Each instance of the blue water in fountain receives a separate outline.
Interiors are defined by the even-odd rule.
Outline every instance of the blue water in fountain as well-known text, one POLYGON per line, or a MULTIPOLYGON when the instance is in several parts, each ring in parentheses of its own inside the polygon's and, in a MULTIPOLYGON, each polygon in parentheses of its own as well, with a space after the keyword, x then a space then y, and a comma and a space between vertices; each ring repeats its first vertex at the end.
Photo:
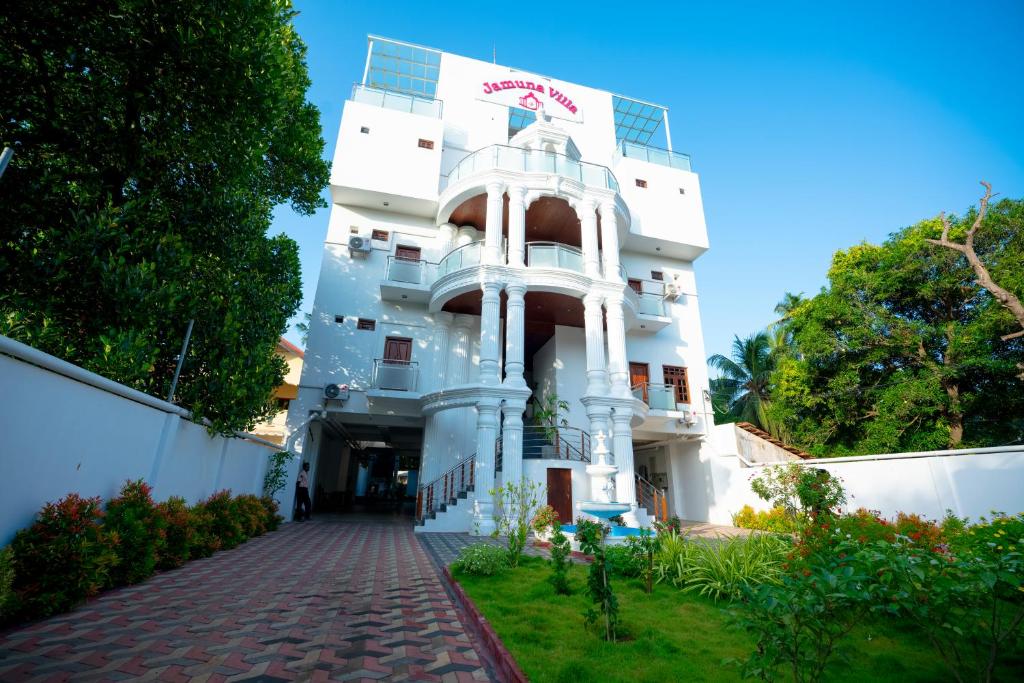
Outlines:
MULTIPOLYGON (((653 531, 649 529, 643 529, 631 527, 612 526, 609 535, 611 537, 628 537, 646 535, 653 535, 653 531)), ((561 529, 565 532, 575 534, 577 526, 573 524, 561 525, 561 529)))

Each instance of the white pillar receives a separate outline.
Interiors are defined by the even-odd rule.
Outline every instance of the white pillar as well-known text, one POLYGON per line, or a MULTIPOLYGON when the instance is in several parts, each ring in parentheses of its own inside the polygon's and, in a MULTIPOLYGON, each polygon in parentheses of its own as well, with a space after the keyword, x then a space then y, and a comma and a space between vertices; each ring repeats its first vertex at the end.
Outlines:
POLYGON ((462 247, 478 239, 478 231, 473 226, 466 226, 458 229, 455 241, 455 247, 462 247))
POLYGON ((458 229, 454 224, 448 223, 439 226, 438 241, 438 248, 439 256, 438 260, 444 258, 455 246, 458 229))
POLYGON ((634 462, 632 438, 630 423, 632 412, 629 407, 616 407, 612 415, 615 464, 618 468, 616 475, 616 490, 617 502, 631 504, 632 510, 623 516, 628 526, 636 526, 638 522, 635 512, 637 506, 636 499, 634 462))
POLYGON ((505 384, 516 387, 527 387, 524 377, 525 315, 525 302, 524 298, 527 287, 524 283, 508 283, 505 288, 507 294, 506 311, 505 384))
POLYGON ((493 498, 491 492, 494 486, 495 445, 497 436, 499 405, 491 400, 482 400, 477 406, 477 442, 474 484, 474 524, 471 533, 482 535, 489 535, 496 529, 493 517, 493 498))
POLYGON ((519 484, 522 478, 523 434, 523 412, 525 408, 525 401, 505 401, 504 412, 502 435, 502 484, 514 483, 519 484))
POLYGON ((611 395, 624 398, 631 396, 629 385, 627 354, 625 340, 625 329, 623 305, 623 299, 621 295, 614 295, 606 298, 606 307, 608 342, 608 366, 610 374, 611 388, 611 395))
POLYGON ((447 376, 446 383, 447 387, 455 386, 467 383, 469 376, 469 368, 471 360, 471 349, 469 329, 473 324, 473 317, 466 315, 456 315, 452 326, 450 343, 451 351, 447 358, 446 371, 447 376))
POLYGON ((603 323, 602 295, 592 292, 584 296, 584 314, 586 349, 586 365, 587 383, 586 396, 608 396, 609 381, 605 353, 605 347, 603 323))
POLYGON ((523 267, 525 254, 526 206, 525 202, 526 190, 523 186, 513 185, 508 188, 509 204, 508 233, 508 265, 515 267, 523 267))
POLYGON ((433 481, 441 455, 438 451, 438 435, 437 413, 433 415, 428 415, 425 420, 419 477, 420 477, 419 486, 423 486, 433 481))
POLYGON ((447 380, 447 361, 449 357, 449 351, 451 335, 451 326, 454 318, 453 314, 442 311, 433 314, 434 324, 434 363, 432 377, 428 388, 437 391, 445 389, 447 380))
POLYGON ((483 257, 483 263, 490 264, 499 264, 503 263, 501 251, 502 226, 504 195, 504 184, 500 182, 491 182, 486 185, 487 193, 485 235, 485 247, 483 257))
POLYGON ((604 277, 608 280, 622 282, 623 280, 619 272, 619 246, 617 216, 614 202, 603 202, 600 207, 601 219, 601 232, 603 252, 604 277))
POLYGON ((577 204, 576 209, 581 225, 581 238, 584 272, 589 277, 597 278, 601 276, 598 244, 596 204, 590 199, 583 199, 577 204))
POLYGON ((500 384, 500 293, 502 286, 499 282, 484 282, 482 286, 483 293, 481 310, 480 383, 485 384, 500 384))

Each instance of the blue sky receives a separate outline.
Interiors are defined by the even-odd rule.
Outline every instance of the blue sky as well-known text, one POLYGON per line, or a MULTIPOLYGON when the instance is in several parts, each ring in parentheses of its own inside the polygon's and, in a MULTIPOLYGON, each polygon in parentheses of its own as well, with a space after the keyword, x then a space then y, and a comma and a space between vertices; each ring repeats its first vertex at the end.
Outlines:
MULTIPOLYGON (((674 149, 690 153, 701 180, 711 248, 696 264, 707 353, 727 352, 733 335, 753 333, 773 320, 772 308, 786 291, 814 293, 824 284, 833 251, 864 241, 882 241, 889 233, 943 210, 961 212, 978 199, 982 177, 1004 196, 1024 196, 1024 2, 928 2, 786 3, 677 2, 666 8, 654 3, 533 3, 318 2, 298 0, 296 26, 309 48, 310 98, 320 109, 328 159, 333 151, 343 103, 362 73, 369 32, 487 60, 495 49, 499 63, 656 102, 669 107, 674 149)), ((286 232, 301 245, 305 312, 312 308, 329 211, 302 218, 283 206, 276 213, 272 232, 286 232)))

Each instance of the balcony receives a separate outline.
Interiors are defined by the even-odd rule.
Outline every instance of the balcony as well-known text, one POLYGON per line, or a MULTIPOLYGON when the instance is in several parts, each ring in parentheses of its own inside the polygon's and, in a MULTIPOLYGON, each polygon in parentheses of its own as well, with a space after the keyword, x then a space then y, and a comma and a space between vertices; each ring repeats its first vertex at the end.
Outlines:
POLYGON ((691 159, 689 155, 658 148, 642 145, 624 140, 619 144, 618 151, 620 156, 639 160, 685 171, 692 172, 691 159))
POLYGON ((372 389, 392 391, 416 392, 418 373, 418 363, 413 361, 407 361, 387 359, 375 359, 371 384, 372 389))
POLYGON ((687 403, 677 401, 677 390, 674 385, 644 382, 634 385, 631 390, 633 397, 650 408, 641 423, 635 427, 645 431, 664 432, 683 434, 699 434, 701 430, 700 420, 687 403))
POLYGON ((582 252, 577 248, 555 242, 527 242, 526 247, 526 262, 529 267, 542 268, 553 268, 569 270, 580 273, 584 272, 582 252))
POLYGON ((644 333, 654 333, 671 324, 671 318, 668 314, 665 304, 665 283, 661 281, 636 279, 626 277, 623 270, 619 274, 624 276, 636 298, 637 318, 629 329, 644 333))
POLYGON ((466 244, 453 250, 443 258, 441 260, 437 267, 437 277, 442 277, 448 274, 467 268, 480 265, 483 246, 483 241, 477 241, 466 244))
POLYGON ((576 160, 562 154, 540 150, 530 150, 504 145, 492 145, 472 153, 462 159, 449 173, 447 183, 449 187, 461 180, 485 171, 502 170, 529 173, 540 173, 553 174, 568 178, 589 186, 619 191, 619 186, 612 172, 606 167, 576 160))
POLYGON ((425 304, 430 300, 430 286, 436 277, 437 265, 421 259, 411 259, 394 256, 389 256, 387 260, 385 279, 380 282, 380 292, 382 300, 425 304))
POLYGON ((354 84, 351 99, 353 101, 402 112, 416 114, 433 118, 441 118, 443 107, 442 100, 423 98, 358 84, 354 84))

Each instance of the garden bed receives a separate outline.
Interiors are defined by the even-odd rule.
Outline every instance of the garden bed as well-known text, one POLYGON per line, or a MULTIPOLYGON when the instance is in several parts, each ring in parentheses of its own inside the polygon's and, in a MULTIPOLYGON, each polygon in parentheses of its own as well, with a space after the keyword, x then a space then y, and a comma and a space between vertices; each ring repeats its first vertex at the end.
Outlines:
MULTIPOLYGON (((653 594, 646 594, 639 579, 615 578, 621 618, 620 643, 605 643, 595 629, 585 628, 583 615, 590 603, 585 595, 586 567, 571 566, 569 575, 573 595, 557 596, 547 579, 551 571, 544 559, 524 556, 520 566, 492 576, 476 576, 453 571, 453 576, 496 632, 531 681, 599 681, 740 680, 739 667, 724 661, 745 659, 754 647, 754 638, 730 625, 731 602, 717 602, 662 584, 655 585, 653 594)), ((909 629, 889 621, 863 624, 839 645, 839 653, 826 670, 827 681, 948 681, 949 676, 928 645, 909 629)))

